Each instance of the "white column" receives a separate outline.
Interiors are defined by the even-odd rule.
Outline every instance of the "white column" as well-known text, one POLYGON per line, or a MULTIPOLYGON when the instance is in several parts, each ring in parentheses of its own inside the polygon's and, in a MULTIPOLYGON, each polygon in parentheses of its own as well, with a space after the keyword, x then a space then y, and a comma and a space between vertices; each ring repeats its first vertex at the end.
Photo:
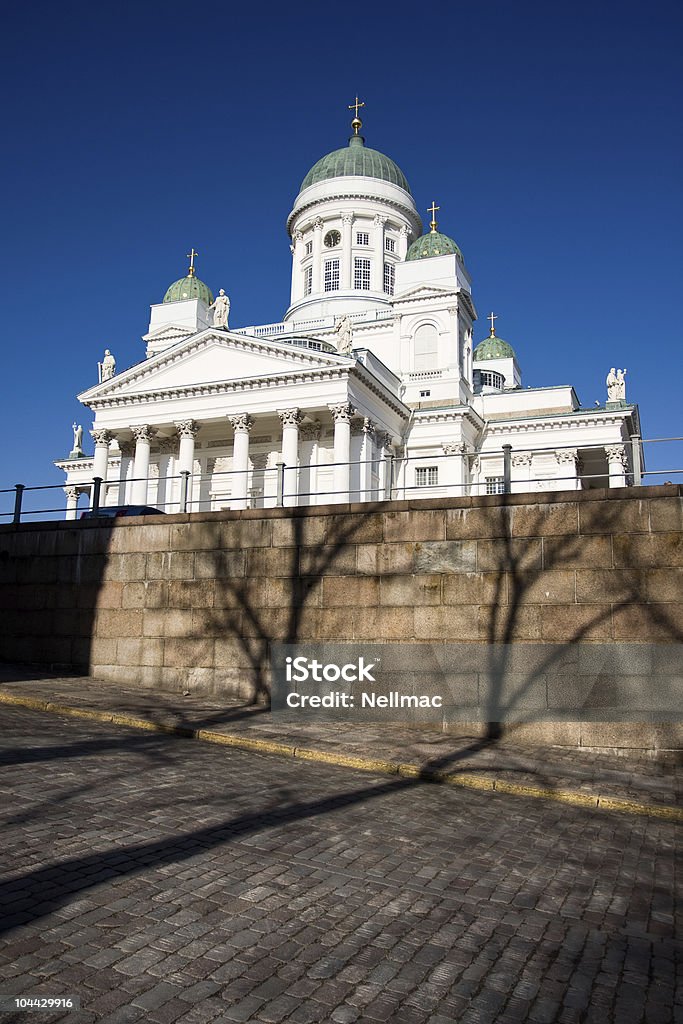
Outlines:
POLYGON ((580 483, 577 470, 578 464, 578 449, 561 449, 556 451, 556 458, 558 463, 561 489, 575 490, 580 488, 580 483))
POLYGON ((285 464, 284 479, 284 506, 298 505, 298 463, 299 425, 303 417, 299 407, 277 412, 282 424, 282 460, 285 464))
POLYGON ((380 215, 376 214, 374 218, 374 258, 372 262, 371 273, 371 290, 377 292, 383 292, 383 277, 384 255, 384 228, 387 218, 380 215))
POLYGON ((330 407, 334 420, 334 453, 333 486, 334 494, 331 500, 335 503, 343 503, 349 501, 350 471, 350 452, 351 418, 355 412, 354 406, 347 402, 330 407))
POLYGON ((179 450, 177 466, 178 474, 182 471, 189 471, 192 475, 194 467, 194 461, 195 439, 199 429, 199 425, 194 419, 188 419, 174 424, 176 429, 179 440, 179 450))
POLYGON ((103 429, 90 431, 95 442, 95 446, 93 470, 93 477, 100 477, 103 482, 101 497, 101 503, 105 502, 105 491, 104 484, 107 478, 107 474, 109 453, 109 445, 113 435, 109 430, 103 429))
POLYGON ((80 493, 82 493, 79 487, 64 487, 67 500, 66 513, 65 520, 76 520, 78 516, 78 500, 80 493))
POLYGON ((156 429, 146 424, 137 424, 130 427, 135 439, 135 452, 133 472, 133 480, 131 498, 131 504, 146 505, 148 501, 148 482, 151 440, 156 433, 156 429))
POLYGON ((254 422, 251 416, 246 413, 243 413, 228 417, 234 430, 233 458, 233 470, 230 505, 231 509, 244 509, 248 507, 249 445, 249 435, 254 422))
POLYGON ((393 482, 391 478, 392 474, 392 458, 393 452, 391 435, 386 432, 382 432, 377 435, 378 446, 380 450, 379 473, 379 492, 378 497, 380 501, 391 497, 391 491, 393 482))
MULTIPOLYGON (((444 467, 444 483, 448 488, 448 496, 461 497, 466 494, 465 463, 467 448, 465 444, 457 442, 444 442, 442 446, 444 453, 448 458, 444 467)), ((441 485, 441 476, 439 481, 441 485)))
POLYGON ((298 230, 294 232, 293 239, 294 243, 293 250, 292 282, 291 285, 291 303, 292 305, 303 296, 303 272, 302 268, 303 248, 303 233, 298 230))
POLYGON ((342 227, 342 246, 341 269, 341 290, 350 290, 352 286, 352 262, 353 258, 352 229, 354 216, 352 212, 343 212, 341 215, 342 227))
MULTIPOLYGON (((533 453, 529 452, 514 453, 514 451, 511 455, 512 477, 511 485, 513 493, 520 493, 532 490, 531 481, 532 471, 533 453)), ((563 476, 568 474, 561 472, 563 476)), ((567 484, 568 487, 572 485, 567 484)))
POLYGON ((407 226, 403 225, 400 229, 399 235, 398 254, 399 261, 405 261, 408 248, 408 240, 409 230, 407 226))
POLYGON ((323 220, 319 216, 314 223, 313 248, 312 253, 313 261, 312 294, 319 294, 322 290, 322 240, 323 220))
POLYGON ((360 482, 359 486, 360 490, 359 501, 372 501, 372 469, 374 438, 376 424, 366 416, 363 421, 360 455, 359 478, 360 482))
POLYGON ((624 444, 617 444, 619 445, 605 446, 605 452, 608 460, 609 478, 609 487, 621 487, 626 486, 626 478, 627 458, 624 444))
POLYGON ((159 439, 160 456, 159 461, 159 472, 157 484, 157 492, 154 504, 163 511, 168 512, 172 511, 170 504, 172 500, 172 493, 173 489, 171 480, 172 474, 171 468, 176 448, 176 440, 172 436, 159 439))

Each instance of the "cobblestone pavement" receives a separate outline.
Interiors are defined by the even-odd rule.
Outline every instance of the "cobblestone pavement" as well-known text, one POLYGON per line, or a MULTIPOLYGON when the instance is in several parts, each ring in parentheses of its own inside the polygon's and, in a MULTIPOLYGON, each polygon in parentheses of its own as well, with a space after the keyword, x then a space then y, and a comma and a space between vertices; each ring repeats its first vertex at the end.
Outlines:
MULTIPOLYGON (((682 956, 674 919, 676 825, 669 822, 496 794, 456 789, 251 753, 5 706, 0 761, 2 838, 0 986, 1 995, 77 995, 83 1007, 66 1018, 72 1024, 97 1020, 120 1024, 146 1019, 156 1024, 366 1022, 408 1024, 589 1022, 631 1024, 668 1022, 683 1012, 683 992, 673 987, 682 956)), ((61 1016, 41 1012, 36 1019, 47 1023, 61 1016)), ((5 1014, 1 1020, 30 1019, 28 1014, 5 1014)))

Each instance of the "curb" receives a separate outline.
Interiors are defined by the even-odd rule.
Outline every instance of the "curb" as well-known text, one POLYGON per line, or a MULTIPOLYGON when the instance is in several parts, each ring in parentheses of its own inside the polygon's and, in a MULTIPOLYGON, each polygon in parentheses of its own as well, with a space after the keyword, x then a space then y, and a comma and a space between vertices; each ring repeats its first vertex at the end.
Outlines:
POLYGON ((425 782, 445 784, 475 790, 523 797, 549 800, 576 806, 637 815, 683 823, 683 808, 670 805, 651 804, 570 790, 527 786, 465 772, 447 772, 422 768, 418 765, 355 756, 240 736, 184 726, 165 725, 125 714, 62 705, 51 701, 0 692, 0 704, 11 705, 71 717, 100 722, 206 742, 264 754, 269 754, 400 777, 425 782))

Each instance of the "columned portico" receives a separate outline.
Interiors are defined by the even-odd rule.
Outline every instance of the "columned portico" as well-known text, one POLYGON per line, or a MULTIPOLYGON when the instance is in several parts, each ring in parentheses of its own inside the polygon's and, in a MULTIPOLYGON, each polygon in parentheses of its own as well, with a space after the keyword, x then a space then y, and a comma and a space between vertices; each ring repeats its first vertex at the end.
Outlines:
MULTIPOLYGON (((107 478, 107 474, 109 454, 109 447, 113 434, 108 429, 92 430, 90 435, 94 438, 95 446, 93 469, 93 477, 100 477, 104 484, 107 478)), ((104 488, 102 494, 104 497, 104 488)))
POLYGON ((249 453, 249 437, 254 421, 248 413, 246 412, 228 417, 234 431, 233 458, 233 470, 230 507, 234 509, 246 509, 248 502, 249 453))
POLYGON ((135 449, 131 504, 146 505, 148 501, 148 485, 150 454, 151 442, 157 432, 155 428, 147 424, 137 424, 130 427, 132 433, 135 440, 135 449))
POLYGON ((131 474, 131 469, 134 452, 134 444, 130 441, 125 441, 118 439, 120 454, 118 490, 118 498, 117 503, 122 505, 127 503, 127 487, 128 479, 131 474))
POLYGON ((333 487, 334 493, 332 499, 334 503, 343 503, 349 501, 350 473, 350 453, 351 419, 356 410, 349 402, 335 405, 330 407, 334 420, 334 454, 333 487))
POLYGON ((608 462, 609 482, 609 487, 622 487, 626 485, 627 456, 624 444, 618 444, 604 447, 608 462))
POLYGON ((298 407, 277 412, 282 424, 282 460, 285 466, 283 505, 298 505, 298 462, 299 428, 303 415, 298 407))

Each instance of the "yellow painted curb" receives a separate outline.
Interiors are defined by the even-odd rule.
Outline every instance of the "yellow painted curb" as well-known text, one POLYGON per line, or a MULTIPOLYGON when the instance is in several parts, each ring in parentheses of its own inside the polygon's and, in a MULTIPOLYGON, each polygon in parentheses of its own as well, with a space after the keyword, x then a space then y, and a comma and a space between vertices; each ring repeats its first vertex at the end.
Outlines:
POLYGON ((204 729, 158 723, 125 714, 106 712, 63 705, 37 698, 0 692, 0 704, 12 705, 40 711, 182 737, 259 753, 298 758, 302 760, 432 782, 438 782, 470 789, 523 797, 550 800, 575 806, 658 818, 669 821, 683 821, 683 808, 668 805, 644 804, 633 801, 587 794, 569 790, 557 790, 518 784, 484 775, 462 772, 450 773, 413 764, 367 758, 290 745, 204 729))

